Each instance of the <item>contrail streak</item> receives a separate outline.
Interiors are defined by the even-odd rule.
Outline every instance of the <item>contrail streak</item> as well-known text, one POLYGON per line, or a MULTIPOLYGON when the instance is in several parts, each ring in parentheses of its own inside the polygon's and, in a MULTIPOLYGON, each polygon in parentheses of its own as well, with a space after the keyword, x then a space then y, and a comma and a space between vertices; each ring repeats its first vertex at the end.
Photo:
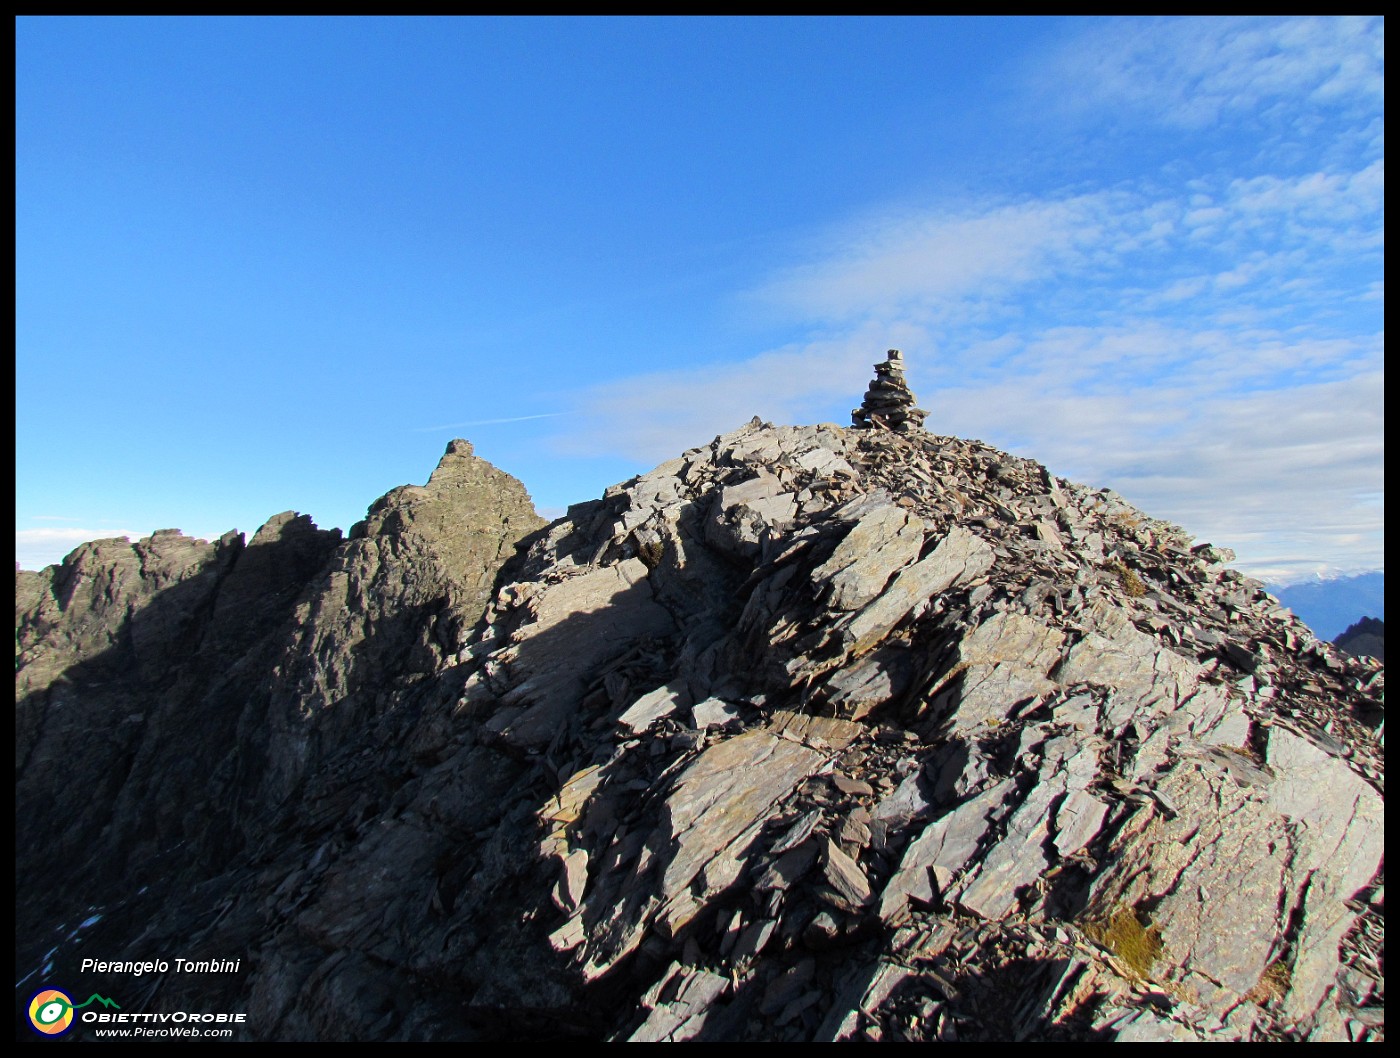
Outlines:
POLYGON ((546 413, 522 416, 469 421, 430 427, 415 428, 413 432, 426 432, 463 427, 500 424, 563 416, 571 413, 567 412, 559 412, 557 413, 546 413))

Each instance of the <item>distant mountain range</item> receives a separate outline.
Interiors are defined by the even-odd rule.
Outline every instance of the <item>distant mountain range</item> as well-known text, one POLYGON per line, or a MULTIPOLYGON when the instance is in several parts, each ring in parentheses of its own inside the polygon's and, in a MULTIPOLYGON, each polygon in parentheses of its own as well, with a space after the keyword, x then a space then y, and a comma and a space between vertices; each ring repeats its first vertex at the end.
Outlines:
POLYGON ((1349 626, 1364 617, 1384 619, 1384 572, 1378 571, 1348 577, 1308 581, 1285 586, 1267 585, 1269 592, 1287 606, 1322 639, 1333 641, 1349 626))

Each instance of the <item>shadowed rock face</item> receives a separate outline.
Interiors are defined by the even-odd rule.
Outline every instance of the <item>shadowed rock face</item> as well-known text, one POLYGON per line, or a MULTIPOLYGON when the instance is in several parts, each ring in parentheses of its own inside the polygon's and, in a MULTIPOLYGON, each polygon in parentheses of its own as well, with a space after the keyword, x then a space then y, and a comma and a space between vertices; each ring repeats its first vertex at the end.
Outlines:
POLYGON ((221 874, 270 844, 272 831, 304 816, 301 799, 324 787, 327 761, 363 749, 376 722, 407 709, 405 691, 441 667, 478 621, 497 571, 522 536, 541 525, 521 484, 472 456, 469 444, 456 441, 425 487, 406 486, 379 500, 349 542, 291 511, 272 517, 246 545, 238 532, 208 543, 167 530, 135 543, 114 539, 82 545, 60 565, 16 575, 16 861, 20 950, 47 951, 53 926, 144 890, 149 898, 191 902, 176 935, 211 907, 188 889, 205 883, 214 902, 227 898, 221 874))
POLYGON ((1347 659, 1183 531, 986 445, 920 433, 752 424, 620 485, 514 545, 539 524, 520 486, 454 446, 426 486, 395 489, 343 543, 290 515, 253 539, 87 544, 64 565, 17 578, 18 888, 48 894, 20 907, 20 977, 95 907, 103 917, 78 938, 105 958, 242 958, 238 972, 143 983, 77 972, 74 944, 61 944, 44 979, 127 996, 143 1010, 245 1010, 244 1039, 1342 1039, 1381 1035, 1382 670, 1347 659))
POLYGON ((1384 663, 1384 628, 1383 621, 1375 618, 1363 617, 1344 630, 1334 641, 1338 648, 1348 655, 1358 658, 1369 658, 1384 663))

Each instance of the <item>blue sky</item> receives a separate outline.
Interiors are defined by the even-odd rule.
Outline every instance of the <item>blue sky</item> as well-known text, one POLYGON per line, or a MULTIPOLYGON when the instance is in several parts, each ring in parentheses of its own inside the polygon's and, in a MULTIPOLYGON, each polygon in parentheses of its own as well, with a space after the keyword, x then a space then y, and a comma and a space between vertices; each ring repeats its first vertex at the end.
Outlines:
POLYGON ((750 419, 846 424, 885 348, 903 347, 930 431, 982 438, 1237 550, 1241 569, 1270 581, 1383 568, 1383 22, 1379 19, 701 19, 338 20, 21 19, 17 22, 16 197, 17 558, 28 569, 58 560, 81 540, 175 527, 206 538, 292 508, 346 529, 388 488, 425 479, 453 436, 522 480, 547 515, 750 419))

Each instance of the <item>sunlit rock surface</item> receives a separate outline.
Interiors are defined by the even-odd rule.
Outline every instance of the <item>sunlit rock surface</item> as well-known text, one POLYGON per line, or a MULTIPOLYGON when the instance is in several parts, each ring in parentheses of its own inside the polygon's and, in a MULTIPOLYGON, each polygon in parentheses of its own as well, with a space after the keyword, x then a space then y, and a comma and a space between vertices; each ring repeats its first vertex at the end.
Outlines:
MULTIPOLYGON (((248 545, 175 538, 87 545, 60 567, 17 577, 17 879, 20 908, 19 979, 92 907, 103 911, 82 942, 114 959, 175 950, 244 959, 237 975, 162 980, 143 1002, 157 1012, 199 1003, 249 1011, 243 1039, 971 1040, 1382 1039, 1383 670, 1323 644, 1215 549, 1123 502, 980 443, 911 431, 771 426, 755 420, 539 527, 523 488, 455 443, 427 486, 395 489, 345 541, 282 515, 248 545)), ((76 948, 60 944, 46 975, 92 991, 130 984, 75 973, 76 948)))

